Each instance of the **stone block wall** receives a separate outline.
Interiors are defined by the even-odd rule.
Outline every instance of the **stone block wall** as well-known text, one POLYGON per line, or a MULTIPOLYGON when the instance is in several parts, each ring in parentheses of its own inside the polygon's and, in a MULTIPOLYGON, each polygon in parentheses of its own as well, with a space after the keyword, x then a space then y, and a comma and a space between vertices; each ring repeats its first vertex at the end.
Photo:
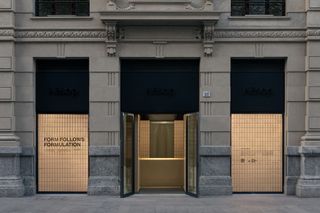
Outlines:
MULTIPOLYGON (((162 26, 150 24, 143 26, 128 26, 124 24, 117 24, 116 39, 111 41, 108 37, 110 28, 101 19, 101 12, 107 10, 107 1, 91 0, 90 17, 34 17, 34 0, 2 0, 0 5, 0 190, 2 196, 12 196, 31 195, 36 193, 36 122, 35 99, 35 59, 40 58, 88 58, 90 65, 90 118, 89 122, 90 152, 90 172, 88 194, 108 194, 119 195, 120 185, 120 58, 139 58, 164 59, 177 58, 181 59, 196 58, 200 59, 200 144, 199 157, 200 161, 199 185, 200 195, 219 195, 232 193, 230 119, 230 63, 232 58, 286 58, 285 78, 286 90, 284 146, 284 193, 289 194, 297 194, 301 197, 318 196, 319 176, 316 169, 319 156, 319 84, 320 49, 319 42, 319 10, 320 6, 317 0, 289 0, 286 5, 286 17, 230 17, 231 1, 213 0, 213 11, 219 13, 219 18, 212 31, 212 40, 204 42, 202 32, 207 29, 201 25, 162 26), (212 45, 212 55, 204 53, 204 43, 212 45), (115 42, 116 55, 111 55, 107 48, 113 48, 115 42), (201 97, 204 91, 210 91, 210 97, 201 97)), ((117 1, 122 8, 128 6, 127 1, 117 1)), ((193 6, 201 5, 203 1, 194 0, 193 6)))

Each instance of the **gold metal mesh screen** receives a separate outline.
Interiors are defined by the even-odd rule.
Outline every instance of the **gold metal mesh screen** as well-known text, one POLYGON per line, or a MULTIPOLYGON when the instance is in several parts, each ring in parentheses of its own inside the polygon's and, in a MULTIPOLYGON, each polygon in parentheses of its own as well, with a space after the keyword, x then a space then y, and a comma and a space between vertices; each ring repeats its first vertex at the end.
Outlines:
POLYGON ((282 116, 281 114, 232 114, 232 172, 233 192, 282 192, 282 143, 283 139, 282 116))
POLYGON ((175 120, 174 123, 174 157, 177 158, 184 158, 184 121, 182 120, 175 120))
POLYGON ((38 178, 38 190, 41 192, 86 192, 88 184, 88 115, 58 114, 42 114, 38 116, 38 178))
POLYGON ((142 158, 149 158, 150 156, 150 121, 140 121, 139 126, 139 157, 142 158))

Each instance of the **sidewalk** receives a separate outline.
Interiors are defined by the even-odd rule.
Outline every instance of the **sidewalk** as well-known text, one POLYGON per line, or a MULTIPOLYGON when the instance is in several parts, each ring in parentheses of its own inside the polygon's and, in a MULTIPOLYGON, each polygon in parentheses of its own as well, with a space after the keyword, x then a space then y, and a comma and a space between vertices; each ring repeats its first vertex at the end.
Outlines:
POLYGON ((102 196, 72 195, 37 195, 32 197, 14 198, 0 198, 0 213, 279 213, 316 213, 320 212, 320 198, 301 199, 293 196, 277 195, 238 195, 214 197, 197 198, 193 198, 186 195, 174 195, 170 194, 166 195, 140 194, 127 198, 122 198, 102 196))

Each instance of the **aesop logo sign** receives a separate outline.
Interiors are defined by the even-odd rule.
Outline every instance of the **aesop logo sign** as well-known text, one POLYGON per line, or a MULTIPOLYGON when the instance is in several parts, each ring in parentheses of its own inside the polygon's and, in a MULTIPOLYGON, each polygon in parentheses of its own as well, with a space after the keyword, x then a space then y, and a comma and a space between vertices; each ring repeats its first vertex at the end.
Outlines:
POLYGON ((254 87, 250 87, 248 88, 244 88, 243 93, 244 95, 249 96, 261 96, 268 97, 273 95, 273 90, 270 88, 260 88, 254 87))
POLYGON ((168 89, 166 88, 148 88, 147 91, 147 95, 150 96, 165 96, 170 97, 175 96, 175 92, 173 88, 168 89))
POLYGON ((72 88, 50 88, 49 91, 49 95, 52 96, 61 96, 74 97, 78 96, 80 92, 79 91, 79 90, 72 88))

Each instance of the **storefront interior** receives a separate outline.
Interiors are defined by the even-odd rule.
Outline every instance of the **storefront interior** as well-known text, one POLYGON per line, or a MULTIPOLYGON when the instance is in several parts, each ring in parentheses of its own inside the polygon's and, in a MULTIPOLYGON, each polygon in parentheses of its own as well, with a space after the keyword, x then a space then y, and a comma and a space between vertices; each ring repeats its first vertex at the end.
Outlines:
POLYGON ((134 178, 134 193, 143 193, 172 192, 177 193, 186 192, 187 190, 196 191, 196 187, 197 163, 196 159, 197 147, 197 114, 124 114, 124 132, 125 136, 124 151, 124 193, 131 191, 134 178))

